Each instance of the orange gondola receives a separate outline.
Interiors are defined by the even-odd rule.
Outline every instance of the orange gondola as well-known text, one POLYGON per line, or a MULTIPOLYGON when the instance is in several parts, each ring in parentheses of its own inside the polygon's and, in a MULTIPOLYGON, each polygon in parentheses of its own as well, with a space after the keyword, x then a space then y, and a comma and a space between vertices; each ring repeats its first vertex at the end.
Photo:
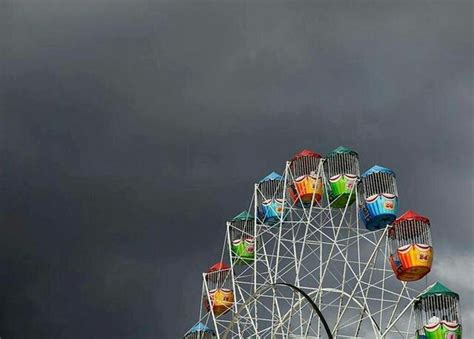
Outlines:
POLYGON ((409 210, 404 214, 393 222, 388 232, 388 236, 390 241, 390 262, 393 270, 399 280, 406 281, 415 281, 420 279, 430 272, 433 258, 433 253, 429 219, 409 210))
POLYGON ((205 275, 207 294, 203 296, 205 308, 208 312, 211 311, 217 316, 227 313, 232 307, 234 303, 234 294, 232 289, 231 268, 222 262, 219 262, 209 268, 205 275))
POLYGON ((321 155, 309 150, 303 150, 297 154, 291 159, 290 166, 291 175, 289 189, 289 194, 291 199, 295 204, 300 202, 304 205, 313 205, 320 202, 323 194, 322 171, 319 166, 321 161, 321 155))

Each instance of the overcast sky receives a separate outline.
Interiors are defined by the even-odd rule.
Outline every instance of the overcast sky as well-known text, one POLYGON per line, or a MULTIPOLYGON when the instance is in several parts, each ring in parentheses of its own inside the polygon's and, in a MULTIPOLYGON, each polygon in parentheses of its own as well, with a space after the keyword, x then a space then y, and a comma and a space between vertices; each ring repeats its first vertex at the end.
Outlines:
POLYGON ((63 339, 178 338, 198 319, 201 282, 200 273, 219 259, 225 231, 224 222, 248 206, 254 182, 273 170, 281 171, 287 159, 304 147, 324 154, 342 144, 360 152, 362 170, 376 163, 396 170, 402 210, 412 209, 431 218, 435 250, 434 267, 428 281, 439 279, 461 295, 466 338, 474 332, 473 199, 473 4, 468 1, 154 1, 0 0, 0 336, 4 339, 63 339))

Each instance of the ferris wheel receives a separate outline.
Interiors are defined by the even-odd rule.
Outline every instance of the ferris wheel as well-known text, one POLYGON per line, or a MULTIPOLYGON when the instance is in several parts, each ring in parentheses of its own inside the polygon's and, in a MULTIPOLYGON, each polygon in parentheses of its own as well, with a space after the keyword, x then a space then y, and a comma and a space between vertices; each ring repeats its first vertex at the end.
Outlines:
POLYGON ((433 250, 429 219, 410 210, 397 218, 399 201, 395 173, 387 168, 376 165, 360 175, 358 154, 349 148, 339 147, 324 157, 310 150, 303 150, 286 163, 281 175, 273 172, 255 184, 253 194, 246 209, 227 222, 221 260, 203 273, 199 321, 185 334, 185 338, 416 338, 422 339, 461 338, 462 332, 458 295, 438 282, 428 287, 426 277, 432 268, 433 250))

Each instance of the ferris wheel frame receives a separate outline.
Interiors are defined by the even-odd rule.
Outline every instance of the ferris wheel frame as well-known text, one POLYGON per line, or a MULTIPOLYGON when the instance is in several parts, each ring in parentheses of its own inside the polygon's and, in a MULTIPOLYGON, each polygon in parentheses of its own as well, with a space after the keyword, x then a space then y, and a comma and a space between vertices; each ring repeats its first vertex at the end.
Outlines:
MULTIPOLYGON (((277 312, 282 320, 277 326, 282 326, 283 322, 305 301, 317 307, 311 311, 317 313, 321 322, 331 336, 338 336, 338 328, 352 301, 360 308, 362 314, 356 329, 358 334, 363 319, 369 319, 374 335, 378 338, 385 338, 396 324, 410 308, 419 293, 408 293, 407 282, 401 282, 401 291, 393 293, 398 297, 389 318, 388 325, 382 328, 375 318, 378 314, 381 320, 384 309, 371 312, 368 300, 369 290, 373 287, 370 274, 369 283, 364 280, 365 274, 373 268, 377 256, 382 250, 384 257, 382 291, 388 290, 384 283, 388 276, 393 277, 393 272, 387 269, 387 228, 376 231, 368 231, 359 226, 359 196, 356 184, 350 189, 356 200, 351 212, 349 199, 342 210, 334 211, 329 203, 325 206, 312 203, 305 207, 303 201, 295 202, 291 207, 282 209, 278 223, 270 227, 262 223, 258 216, 257 205, 260 187, 256 183, 248 211, 253 209, 253 235, 255 243, 255 258, 246 268, 249 279, 246 283, 248 290, 246 296, 242 292, 239 279, 241 273, 236 273, 237 266, 233 259, 235 255, 231 249, 231 223, 227 223, 226 239, 221 259, 228 256, 231 264, 230 276, 236 299, 231 309, 232 319, 223 320, 222 316, 216 315, 211 307, 209 312, 214 324, 218 338, 226 338, 230 335, 242 338, 241 329, 238 324, 244 313, 255 330, 256 338, 260 338, 258 324, 259 320, 258 307, 251 304, 258 304, 258 299, 281 284, 291 287, 303 296, 283 315, 277 304, 273 304, 272 312, 277 312), (280 279, 285 275, 284 270, 288 268, 281 264, 282 250, 287 230, 282 226, 289 224, 289 229, 299 223, 305 225, 303 240, 299 250, 294 252, 295 262, 294 270, 297 278, 303 261, 298 262, 298 258, 303 258, 307 236, 320 235, 319 245, 322 253, 323 243, 330 246, 326 261, 321 261, 319 266, 320 284, 311 290, 297 280, 293 283, 280 279), (333 251, 340 255, 344 263, 343 286, 347 274, 354 276, 356 286, 350 293, 342 289, 322 286, 333 257, 333 251), (337 318, 331 331, 323 315, 321 297, 322 293, 335 293, 341 295, 337 318), (344 239, 347 243, 345 248, 338 237, 345 221, 353 226, 356 234, 344 239), (265 241, 261 239, 263 233, 259 233, 266 227, 274 229, 269 241, 273 241, 275 253, 268 253, 265 241), (366 241, 371 247, 372 251, 366 262, 361 262, 359 241, 366 241), (352 267, 357 260, 348 260, 348 244, 357 246, 359 256, 356 269, 352 267), (327 219, 316 228, 310 230, 310 225, 320 216, 327 219), (286 214, 294 213, 297 208, 300 220, 286 220, 286 214), (352 212, 356 216, 354 220, 346 220, 346 214, 352 212), (402 298, 405 302, 403 309, 396 313, 402 298), (330 228, 333 237, 323 231, 323 228, 330 228), (259 267, 263 265, 267 269, 260 272, 259 267), (237 324, 237 331, 230 330, 237 324), (348 299, 344 305, 342 296, 348 299), (264 276, 264 283, 258 280, 264 276)), ((283 186, 283 201, 287 201, 288 184, 295 180, 290 168, 290 162, 287 162, 282 180, 283 186)), ((324 187, 328 187, 328 180, 324 172, 324 158, 318 165, 316 177, 321 179, 324 187)), ((208 298, 207 302, 211 303, 205 274, 203 274, 203 293, 208 298)), ((329 202, 328 190, 324 189, 325 201, 329 202)), ((382 309, 384 302, 382 293, 380 304, 382 309)), ((408 330, 401 336, 408 339, 408 330)))

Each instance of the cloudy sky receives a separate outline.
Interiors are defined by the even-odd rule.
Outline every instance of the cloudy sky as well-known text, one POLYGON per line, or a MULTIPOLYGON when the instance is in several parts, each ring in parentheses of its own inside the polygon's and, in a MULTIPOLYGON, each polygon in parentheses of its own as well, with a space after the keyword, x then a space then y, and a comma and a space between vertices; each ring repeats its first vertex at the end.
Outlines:
POLYGON ((4 0, 0 2, 0 336, 5 339, 148 338, 177 338, 197 320, 201 287, 200 273, 219 258, 225 230, 224 222, 248 205, 254 182, 273 170, 280 170, 293 153, 305 147, 324 153, 342 144, 359 151, 363 170, 376 163, 396 170, 403 211, 409 207, 431 218, 436 260, 429 281, 439 279, 461 294, 465 332, 474 332, 473 203, 473 3, 468 1, 279 1, 35 0, 4 0))

